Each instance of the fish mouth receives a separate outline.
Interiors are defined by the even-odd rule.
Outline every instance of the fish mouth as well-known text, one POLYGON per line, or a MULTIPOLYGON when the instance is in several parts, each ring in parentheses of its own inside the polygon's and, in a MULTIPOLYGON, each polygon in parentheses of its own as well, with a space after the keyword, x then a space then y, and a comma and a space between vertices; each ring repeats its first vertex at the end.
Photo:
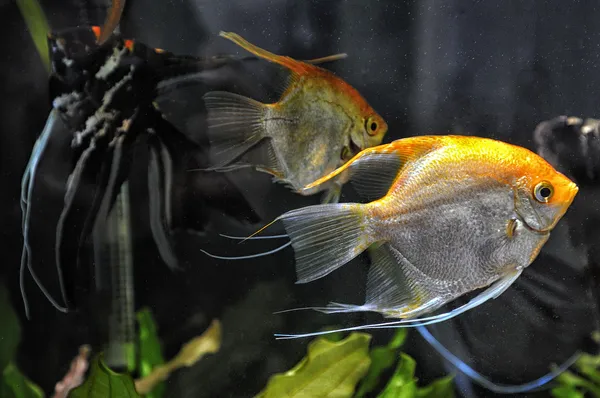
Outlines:
POLYGON ((553 227, 553 225, 550 226, 546 228, 539 229, 532 226, 526 222, 525 218, 521 216, 518 211, 515 211, 516 214, 518 219, 520 220, 527 230, 536 234, 544 236, 549 234, 551 231, 553 227))
POLYGON ((362 150, 351 138, 349 141, 349 145, 343 147, 341 152, 340 155, 340 159, 345 162, 349 161, 350 160, 362 150))
POLYGON ((362 151, 362 149, 359 145, 355 143, 353 139, 351 138, 349 141, 349 150, 352 156, 352 157, 356 155, 362 151))

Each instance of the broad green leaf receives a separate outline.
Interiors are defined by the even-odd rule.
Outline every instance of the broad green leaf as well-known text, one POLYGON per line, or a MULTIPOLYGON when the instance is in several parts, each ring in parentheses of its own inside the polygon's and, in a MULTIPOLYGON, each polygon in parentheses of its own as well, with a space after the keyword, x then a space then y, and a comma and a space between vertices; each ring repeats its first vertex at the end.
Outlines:
POLYGON ((378 396, 378 398, 411 398, 416 396, 417 392, 417 385, 414 375, 416 364, 415 360, 408 355, 401 352, 400 356, 400 360, 392 377, 382 392, 378 396))
POLYGON ((594 356, 587 354, 583 353, 580 357, 576 362, 578 366, 588 366, 596 368, 600 368, 600 355, 594 356))
POLYGON ((167 379, 172 372, 182 367, 189 367, 193 365, 207 354, 218 352, 221 345, 221 323, 217 320, 213 320, 210 327, 201 335, 194 338, 183 346, 177 356, 164 365, 159 365, 154 368, 149 375, 135 381, 136 388, 140 393, 145 394, 153 390, 157 384, 167 379))
POLYGON ((302 359, 295 367, 285 373, 275 375, 271 377, 266 387, 257 397, 264 398, 274 397, 278 398, 325 397, 338 398, 351 397, 359 380, 366 374, 371 361, 368 353, 371 336, 363 333, 353 333, 341 341, 333 342, 321 337, 309 343, 307 356, 302 359))
POLYGON ((421 398, 453 398, 455 397, 453 380, 455 376, 450 375, 439 379, 433 382, 427 386, 420 388, 417 391, 416 397, 421 398))
POLYGON ((43 63, 48 72, 50 69, 50 58, 47 40, 50 29, 42 8, 37 0, 17 0, 16 2, 20 10, 25 22, 43 63))
POLYGON ((5 398, 43 398, 45 393, 36 385, 26 378, 11 361, 4 369, 0 383, 0 397, 5 398))
POLYGON ((69 398, 139 398, 141 397, 136 390, 133 380, 130 375, 126 374, 117 373, 108 368, 103 361, 103 354, 96 356, 90 366, 90 371, 88 376, 82 385, 72 390, 69 395, 69 398))
MULTIPOLYGON (((164 364, 164 359, 162 354, 161 345, 158 335, 156 325, 151 312, 149 308, 142 308, 136 315, 139 326, 139 349, 140 355, 138 365, 138 371, 141 378, 149 376, 156 367, 164 364)), ((162 381, 156 384, 149 393, 145 394, 146 398, 159 398, 164 395, 165 385, 162 381)))
POLYGON ((555 379, 561 384, 572 387, 579 387, 584 389, 591 393, 596 397, 600 398, 600 387, 595 385, 591 382, 569 371, 565 371, 555 379))
POLYGON ((587 354, 582 354, 580 358, 577 360, 576 365, 577 370, 584 375, 598 386, 600 387, 600 356, 594 356, 587 354))
POLYGON ((407 334, 407 329, 398 329, 389 343, 385 346, 379 346, 374 348, 370 353, 371 363, 367 375, 362 381, 355 397, 358 398, 362 398, 368 393, 374 390, 380 382, 381 374, 386 370, 393 366, 398 357, 398 349, 405 341, 407 334))
POLYGON ((402 329, 398 329, 387 346, 390 349, 397 349, 401 347, 404 343, 406 339, 408 333, 408 329, 404 328, 400 328, 402 329))
POLYGON ((563 386, 556 387, 551 390, 551 393, 553 397, 558 398, 584 398, 584 394, 577 390, 575 387, 563 385, 563 386))
POLYGON ((0 328, 0 373, 12 361, 15 356, 20 340, 21 328, 17 317, 11 304, 8 291, 3 283, 0 282, 0 325, 2 325, 0 328))
POLYGON ((600 387, 600 373, 598 369, 594 367, 586 365, 579 365, 578 363, 577 369, 597 386, 600 387))

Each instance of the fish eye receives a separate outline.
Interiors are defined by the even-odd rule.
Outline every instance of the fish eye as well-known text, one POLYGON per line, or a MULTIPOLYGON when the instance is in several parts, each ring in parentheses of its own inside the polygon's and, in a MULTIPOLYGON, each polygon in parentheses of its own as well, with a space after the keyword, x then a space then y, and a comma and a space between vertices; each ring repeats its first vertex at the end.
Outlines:
POLYGON ((379 126, 376 120, 375 121, 373 117, 371 117, 366 120, 365 125, 366 130, 369 135, 375 135, 378 130, 379 126))
POLYGON ((535 186, 534 191, 534 196, 537 201, 543 203, 547 203, 552 196, 554 192, 554 188, 550 183, 546 181, 542 181, 535 186))

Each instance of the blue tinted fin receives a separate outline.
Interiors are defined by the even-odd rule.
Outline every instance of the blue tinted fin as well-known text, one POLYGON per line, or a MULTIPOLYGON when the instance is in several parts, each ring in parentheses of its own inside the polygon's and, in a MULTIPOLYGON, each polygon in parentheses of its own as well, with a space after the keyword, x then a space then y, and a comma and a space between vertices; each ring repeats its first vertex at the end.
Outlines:
MULTIPOLYGON (((503 293, 522 273, 522 269, 519 269, 501 278, 475 297, 465 304, 450 311, 435 315, 411 319, 405 319, 394 321, 375 324, 364 325, 334 330, 319 332, 300 334, 275 334, 276 339, 288 339, 319 336, 330 333, 360 330, 370 329, 401 328, 423 326, 439 323, 455 317, 488 301, 497 297, 503 293)), ((374 311, 364 306, 354 306, 335 303, 332 303, 326 307, 312 307, 306 308, 328 313, 341 312, 370 311, 374 311)))
POLYGON ((543 390, 550 388, 547 384, 575 363, 582 353, 578 352, 574 354, 561 365, 547 374, 535 380, 523 384, 513 385, 495 383, 479 373, 453 354, 431 334, 427 328, 423 326, 417 326, 417 329, 423 338, 444 358, 472 380, 476 383, 493 392, 503 394, 513 394, 543 390))
MULTIPOLYGON (((55 308, 60 311, 65 313, 68 311, 66 307, 61 306, 52 296, 43 285, 33 270, 31 262, 31 250, 29 242, 29 230, 31 214, 31 203, 36 175, 38 167, 49 140, 52 132, 55 126, 55 122, 59 121, 56 110, 52 110, 50 113, 43 131, 36 141, 32 150, 32 154, 22 177, 20 203, 22 215, 22 223, 23 245, 19 275, 19 282, 27 320, 30 316, 30 311, 24 285, 24 274, 26 266, 33 279, 44 295, 55 308)), ((63 298, 66 297, 64 291, 61 269, 59 267, 59 281, 63 294, 63 298)))

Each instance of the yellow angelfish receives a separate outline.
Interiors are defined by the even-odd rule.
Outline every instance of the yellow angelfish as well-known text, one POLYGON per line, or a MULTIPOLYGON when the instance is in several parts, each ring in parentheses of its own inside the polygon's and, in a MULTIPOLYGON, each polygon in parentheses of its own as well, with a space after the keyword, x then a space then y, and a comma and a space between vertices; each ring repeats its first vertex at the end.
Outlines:
MULTIPOLYGON (((375 112, 357 90, 331 72, 314 64, 338 58, 334 56, 304 62, 271 53, 248 42, 237 34, 221 32, 221 36, 227 38, 258 57, 285 67, 290 71, 289 82, 279 101, 272 104, 265 104, 243 96, 227 92, 209 92, 204 97, 208 113, 208 136, 212 147, 215 166, 211 169, 223 171, 238 167, 250 166, 274 176, 275 181, 284 183, 297 192, 310 183, 333 171, 361 150, 380 144, 387 131, 387 124, 379 114, 375 112), (236 163, 241 156, 245 158, 236 163)), ((307 195, 329 189, 326 201, 338 202, 340 186, 334 183, 321 185, 313 190, 304 190, 299 193, 307 195)))
MULTIPOLYGON (((339 169, 307 186, 307 190, 334 180, 349 180, 369 203, 322 204, 289 211, 276 219, 282 221, 295 253, 298 283, 305 283, 324 277, 369 249, 371 261, 367 282, 366 299, 364 305, 332 304, 316 309, 325 313, 371 311, 402 320, 375 325, 357 326, 351 330, 373 327, 406 327, 439 322, 453 317, 499 295, 513 283, 525 268, 534 261, 553 229, 572 203, 578 191, 577 185, 536 154, 524 148, 495 140, 470 136, 420 136, 399 140, 362 151, 339 169), (478 288, 487 288, 466 304, 446 313, 423 317, 451 301, 478 288)), ((311 336, 315 333, 300 335, 278 335, 284 338, 311 336)))

